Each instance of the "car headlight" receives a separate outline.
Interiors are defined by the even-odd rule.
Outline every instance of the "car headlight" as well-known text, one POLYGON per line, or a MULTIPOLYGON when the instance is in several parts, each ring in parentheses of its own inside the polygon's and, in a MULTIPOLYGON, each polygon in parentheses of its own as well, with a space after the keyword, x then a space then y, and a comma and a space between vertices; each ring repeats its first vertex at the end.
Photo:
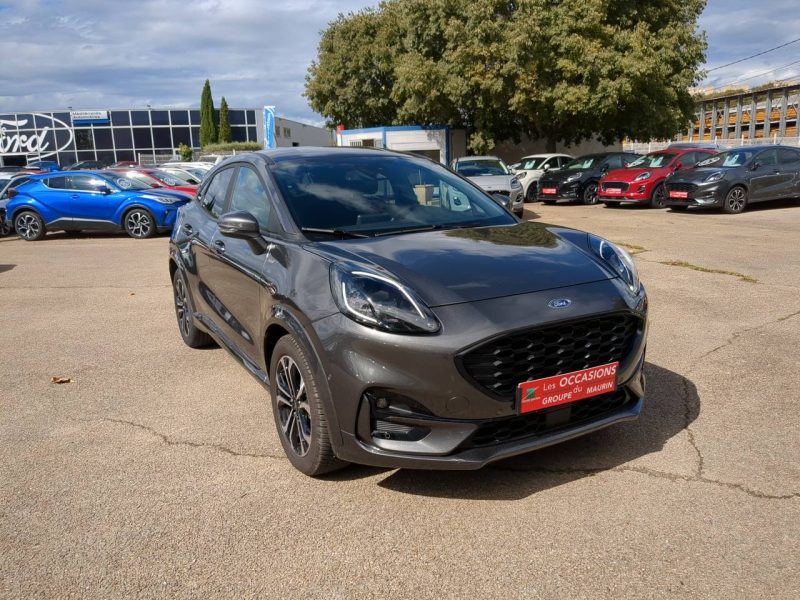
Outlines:
POLYGON ((521 188, 521 186, 520 182, 516 179, 512 179, 510 183, 511 190, 512 189, 517 189, 521 188))
POLYGON ((173 204, 177 202, 182 201, 180 199, 171 197, 164 196, 148 195, 142 195, 141 197, 145 199, 152 200, 158 202, 162 204, 173 204))
POLYGON ((705 179, 705 182, 711 182, 718 181, 722 179, 724 175, 724 173, 720 171, 712 173, 705 179))
POLYGON ((634 178, 633 182, 643 181, 648 179, 652 176, 652 172, 643 172, 634 178))
POLYGON ((440 324, 431 311, 413 291, 390 277, 365 269, 340 263, 336 263, 331 266, 330 277, 332 292, 337 305, 342 313, 359 323, 394 333, 416 334, 423 333, 434 333, 440 330, 440 324))
POLYGON ((592 251, 616 274, 623 280, 632 292, 638 293, 640 286, 640 282, 637 268, 630 254, 623 248, 595 235, 589 234, 589 245, 592 251))
POLYGON ((576 173, 576 174, 571 175, 565 179, 565 183, 567 183, 575 181, 581 178, 581 174, 580 173, 576 173))
POLYGON ((523 171, 516 173, 516 174, 517 179, 523 179, 527 176, 527 172, 523 171))

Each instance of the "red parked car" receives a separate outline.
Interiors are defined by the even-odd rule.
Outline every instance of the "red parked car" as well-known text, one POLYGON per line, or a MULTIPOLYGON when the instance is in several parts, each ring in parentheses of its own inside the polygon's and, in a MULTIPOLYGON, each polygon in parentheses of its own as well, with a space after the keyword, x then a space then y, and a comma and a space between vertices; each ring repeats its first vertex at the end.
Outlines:
POLYGON ((192 185, 158 169, 146 169, 138 168, 136 169, 112 169, 112 171, 119 173, 125 177, 138 180, 147 184, 154 188, 162 188, 180 191, 188 194, 194 196, 197 190, 198 185, 192 185))
POLYGON ((691 168, 699 162, 718 152, 712 149, 688 147, 669 148, 648 154, 630 163, 626 168, 613 170, 608 173, 600 180, 598 192, 599 200, 607 206, 614 207, 624 202, 643 204, 653 207, 664 207, 666 196, 664 181, 672 173, 679 170, 691 168))

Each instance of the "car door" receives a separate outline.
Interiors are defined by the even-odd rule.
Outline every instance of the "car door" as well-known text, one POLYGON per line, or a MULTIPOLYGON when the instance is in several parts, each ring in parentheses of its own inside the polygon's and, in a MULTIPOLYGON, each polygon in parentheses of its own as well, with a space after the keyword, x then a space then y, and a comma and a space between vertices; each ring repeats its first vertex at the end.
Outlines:
MULTIPOLYGON (((257 366, 263 361, 263 350, 260 343, 262 316, 262 300, 271 305, 270 289, 275 289, 275 285, 264 279, 263 275, 267 261, 275 258, 270 256, 274 246, 270 244, 266 252, 258 254, 253 251, 247 241, 224 236, 217 229, 212 238, 211 250, 213 254, 206 284, 213 290, 220 305, 225 307, 226 318, 220 323, 220 327, 233 344, 257 366)), ((262 234, 268 236, 274 231, 272 203, 267 194, 265 185, 254 168, 246 164, 239 164, 234 177, 226 212, 247 212, 253 215, 259 223, 262 234)))
POLYGON ((91 175, 82 174, 68 176, 70 192, 69 196, 71 210, 73 218, 73 225, 77 228, 89 229, 94 228, 105 228, 114 223, 112 219, 124 195, 118 189, 105 179, 91 175), (109 193, 98 191, 101 186, 109 190, 109 193))
POLYGON ((754 201, 769 200, 777 197, 781 175, 781 170, 777 158, 777 148, 773 148, 762 151, 758 154, 748 168, 751 169, 746 172, 746 177, 750 183, 750 189, 749 200, 754 201), (756 168, 752 167, 757 164, 756 168))
POLYGON ((61 227, 72 228, 72 216, 69 196, 70 194, 68 177, 64 176, 58 176, 56 177, 51 177, 41 180, 42 185, 36 186, 35 190, 30 193, 35 199, 47 208, 47 213, 42 215, 46 221, 46 225, 56 228, 61 227))
POLYGON ((796 150, 788 148, 780 148, 778 151, 778 161, 781 172, 781 197, 794 197, 800 195, 800 153, 796 150))
POLYGON ((223 214, 232 182, 235 168, 229 167, 215 173, 198 193, 196 203, 188 205, 182 216, 176 236, 180 239, 185 265, 187 262, 187 277, 191 293, 196 305, 195 310, 203 314, 220 334, 224 331, 222 325, 229 316, 228 310, 218 299, 218 291, 213 288, 213 267, 219 256, 211 249, 217 226, 217 219, 223 214))

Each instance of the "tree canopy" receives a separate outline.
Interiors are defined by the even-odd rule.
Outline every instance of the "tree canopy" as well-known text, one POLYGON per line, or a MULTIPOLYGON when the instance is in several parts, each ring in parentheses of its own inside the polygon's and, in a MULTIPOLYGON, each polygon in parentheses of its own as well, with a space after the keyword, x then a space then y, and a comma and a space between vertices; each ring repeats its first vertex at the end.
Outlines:
POLYGON ((200 144, 202 148, 217 141, 214 105, 209 80, 206 79, 201 96, 200 113, 201 122, 200 127, 200 144))
POLYGON ((670 137, 690 120, 694 103, 687 89, 698 81, 706 47, 705 35, 695 27, 706 0, 402 0, 388 0, 376 7, 337 17, 322 34, 317 59, 309 68, 305 93, 313 109, 326 117, 331 125, 341 124, 347 128, 411 124, 443 124, 467 128, 471 148, 478 152, 490 150, 496 143, 525 135, 546 140, 551 151, 559 141, 570 144, 595 137, 608 144, 625 137, 642 139, 670 137))
POLYGON ((228 105, 224 96, 221 99, 219 114, 219 122, 218 143, 223 144, 232 142, 232 135, 229 118, 228 109, 228 105))

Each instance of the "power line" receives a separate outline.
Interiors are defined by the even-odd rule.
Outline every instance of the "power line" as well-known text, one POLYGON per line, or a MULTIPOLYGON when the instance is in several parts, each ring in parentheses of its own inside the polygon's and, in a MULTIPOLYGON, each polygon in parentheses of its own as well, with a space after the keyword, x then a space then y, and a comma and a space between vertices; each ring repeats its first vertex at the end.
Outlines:
POLYGON ((796 42, 800 41, 800 37, 791 41, 775 47, 764 51, 730 63, 708 70, 707 73, 708 73, 736 64, 743 62, 762 55, 784 47, 796 42))
POLYGON ((787 64, 750 76, 746 78, 728 83, 724 83, 713 88, 715 90, 745 82, 750 80, 794 65, 800 63, 800 60, 787 64))

